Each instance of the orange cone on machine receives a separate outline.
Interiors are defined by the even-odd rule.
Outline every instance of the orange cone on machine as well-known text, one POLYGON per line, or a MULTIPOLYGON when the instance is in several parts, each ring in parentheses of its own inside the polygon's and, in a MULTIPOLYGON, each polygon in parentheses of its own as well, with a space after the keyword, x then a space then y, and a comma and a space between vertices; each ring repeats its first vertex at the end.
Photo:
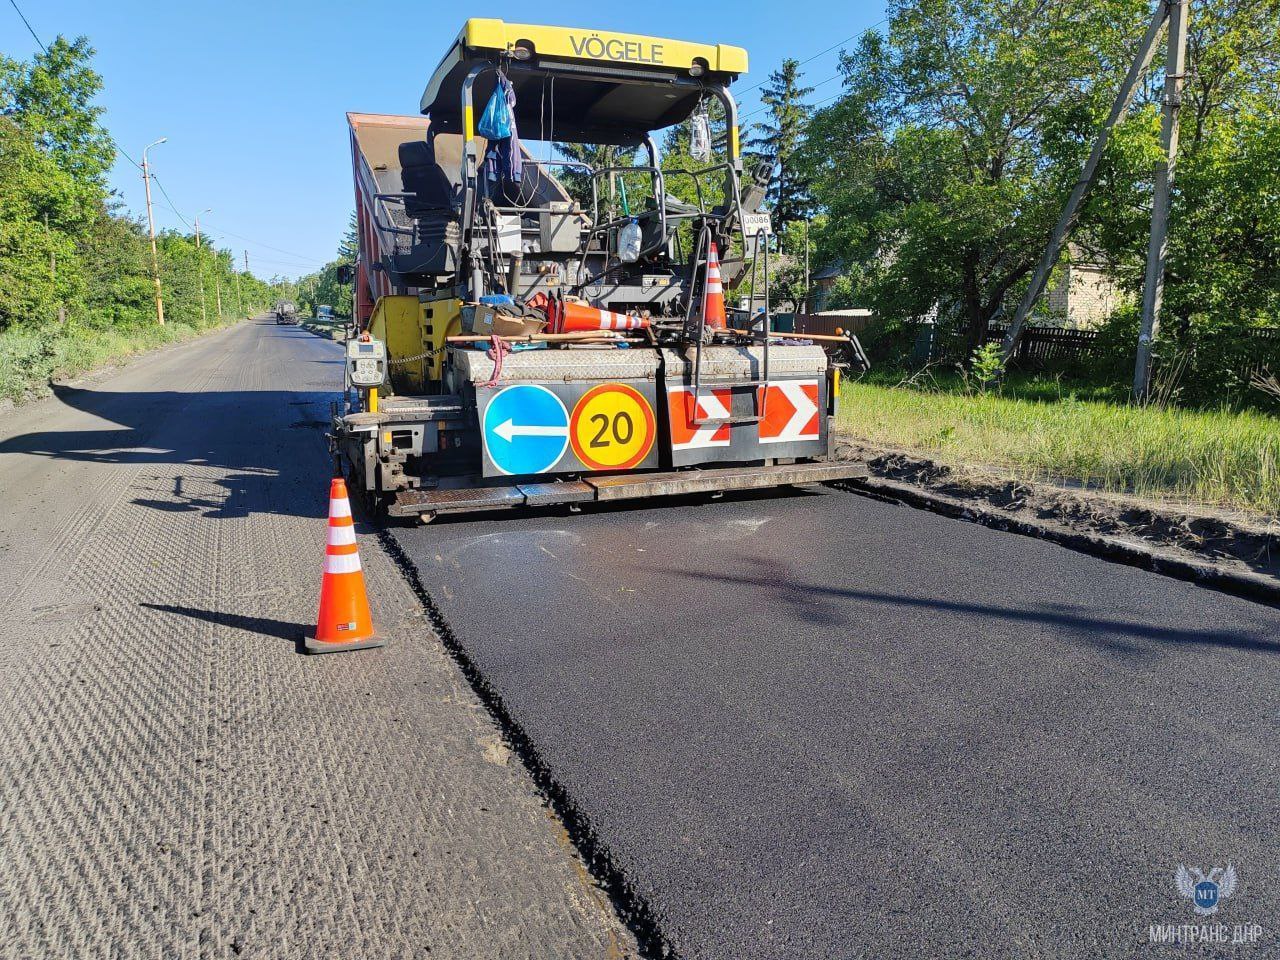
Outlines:
POLYGON ((713 241, 709 250, 705 299, 705 326, 712 329, 726 329, 727 319, 717 246, 713 241))
POLYGON ((362 649, 381 646, 386 641, 374 634, 354 529, 351 509, 344 480, 336 477, 331 484, 327 541, 316 630, 303 638, 303 646, 308 653, 323 653, 362 649))
POLYGON ((649 326, 648 319, 637 315, 620 313, 601 309, 586 304, 569 301, 561 301, 556 312, 554 327, 555 332, 570 332, 604 330, 623 331, 643 329, 649 326))

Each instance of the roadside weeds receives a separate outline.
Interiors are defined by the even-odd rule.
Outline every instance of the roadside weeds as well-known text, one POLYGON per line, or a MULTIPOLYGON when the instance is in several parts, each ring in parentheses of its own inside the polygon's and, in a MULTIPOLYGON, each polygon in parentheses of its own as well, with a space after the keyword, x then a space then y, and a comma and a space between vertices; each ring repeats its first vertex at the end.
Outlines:
POLYGON ((199 328, 177 322, 163 328, 150 327, 127 330, 13 330, 0 334, 0 413, 49 396, 54 385, 98 379, 116 372, 137 359, 229 329, 249 318, 237 318, 199 328))
POLYGON ((1066 396, 1057 401, 989 393, 966 394, 914 386, 887 386, 854 380, 843 385, 839 417, 840 429, 870 445, 914 452, 951 465, 980 464, 1021 480, 1068 484, 1146 497, 1225 505, 1269 516, 1280 512, 1280 419, 1257 411, 1205 410, 1121 404, 1066 396))

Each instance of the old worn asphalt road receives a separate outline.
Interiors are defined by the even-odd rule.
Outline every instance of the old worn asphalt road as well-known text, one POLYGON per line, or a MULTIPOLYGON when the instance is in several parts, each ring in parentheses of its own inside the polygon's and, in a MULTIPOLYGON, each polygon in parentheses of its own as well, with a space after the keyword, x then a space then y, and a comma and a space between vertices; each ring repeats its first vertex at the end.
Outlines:
MULTIPOLYGON (((1148 945, 1149 925, 1199 921, 1173 884, 1176 866, 1237 867, 1240 887, 1211 921, 1263 924, 1265 945, 1274 949, 1280 905, 1280 761, 1280 611, 1040 542, 835 490, 568 516, 548 514, 434 524, 395 532, 457 638, 682 956, 693 958, 906 957, 1100 957, 1198 954, 1148 945)), ((1207 954, 1259 955, 1245 945, 1207 954)))
POLYGON ((341 376, 340 345, 302 330, 257 321, 146 357, 110 375, 58 388, 56 397, 0 415, 0 956, 4 960, 215 960, 627 957, 636 946, 472 691, 423 618, 421 605, 374 535, 361 531, 361 554, 378 624, 392 641, 385 649, 318 658, 297 655, 295 639, 315 616, 330 467, 321 427, 341 376))

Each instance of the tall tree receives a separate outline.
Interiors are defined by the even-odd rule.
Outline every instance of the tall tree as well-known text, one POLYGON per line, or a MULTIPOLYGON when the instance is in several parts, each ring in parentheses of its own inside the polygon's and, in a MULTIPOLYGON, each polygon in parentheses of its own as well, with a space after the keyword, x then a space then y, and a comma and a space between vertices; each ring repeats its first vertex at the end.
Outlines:
POLYGON ((348 226, 338 247, 338 256, 337 263, 351 265, 355 263, 359 254, 358 225, 355 211, 351 211, 348 226))
MULTIPOLYGON (((153 324, 149 245, 140 224, 122 213, 107 191, 106 174, 116 155, 112 139, 102 123, 102 108, 95 103, 103 82, 92 66, 93 50, 84 38, 69 41, 60 36, 28 62, 0 56, 0 330, 17 326, 49 332, 51 337, 75 337, 88 328, 153 324)), ((202 323, 206 314, 216 316, 218 291, 228 292, 234 279, 229 262, 205 244, 197 252, 193 238, 170 232, 161 237, 166 304, 175 320, 202 323), (201 310, 200 287, 203 276, 205 309, 201 310)), ((270 291, 267 285, 246 273, 237 285, 247 309, 262 305, 270 291)))
POLYGON ((854 282, 882 315, 906 319, 941 309, 943 316, 959 316, 971 345, 981 344, 993 315, 1014 298, 1036 263, 1091 141, 1149 13, 1147 0, 890 0, 888 35, 870 34, 841 62, 846 84, 840 100, 817 114, 809 130, 801 165, 813 178, 815 195, 831 215, 823 240, 829 260, 840 258, 855 262, 854 282))
POLYGON ((114 144, 100 120, 104 109, 93 102, 103 87, 101 76, 89 65, 95 52, 83 36, 70 41, 59 35, 45 51, 38 53, 31 62, 20 62, 0 56, 0 115, 8 116, 34 137, 37 143, 66 172, 88 186, 101 188, 115 156, 114 144))
POLYGON ((348 316, 352 306, 352 283, 339 283, 338 272, 340 267, 354 264, 358 254, 357 221, 353 210, 348 227, 338 247, 336 259, 328 263, 318 272, 304 276, 298 280, 299 299, 306 308, 313 310, 322 304, 331 306, 336 315, 348 316))
POLYGON ((770 76, 761 93, 761 100, 767 109, 767 119, 752 126, 754 134, 747 147, 765 161, 775 165, 768 196, 776 229, 780 231, 788 223, 806 218, 812 206, 810 179, 805 170, 792 164, 802 142, 813 109, 804 101, 813 91, 812 87, 801 86, 800 63, 788 57, 770 76))
MULTIPOLYGON (((1265 316, 1280 322, 1280 258, 1276 257, 1280 210, 1270 199, 1280 195, 1280 169, 1273 160, 1280 151, 1280 26, 1280 0, 1196 0, 1188 32, 1188 74, 1179 118, 1180 138, 1170 215, 1163 329, 1172 335, 1187 327, 1192 314, 1212 313, 1220 321, 1232 316, 1247 324, 1265 316)), ((1088 224, 1094 250, 1115 267, 1133 291, 1140 289, 1150 218, 1149 183, 1162 67, 1155 70, 1145 110, 1138 114, 1137 135, 1120 140, 1113 152, 1110 184, 1094 204, 1088 224)))

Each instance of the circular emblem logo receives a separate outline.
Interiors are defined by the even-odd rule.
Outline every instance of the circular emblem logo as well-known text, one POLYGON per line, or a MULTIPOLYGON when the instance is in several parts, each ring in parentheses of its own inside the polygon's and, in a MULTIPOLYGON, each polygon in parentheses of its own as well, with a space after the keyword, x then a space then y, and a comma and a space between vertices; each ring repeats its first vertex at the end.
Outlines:
POLYGON ((592 470, 626 470, 634 467, 644 460, 652 448, 656 434, 655 417, 651 405, 639 391, 625 384, 611 383, 592 388, 575 405, 570 422, 569 437, 574 453, 585 466, 592 470))

